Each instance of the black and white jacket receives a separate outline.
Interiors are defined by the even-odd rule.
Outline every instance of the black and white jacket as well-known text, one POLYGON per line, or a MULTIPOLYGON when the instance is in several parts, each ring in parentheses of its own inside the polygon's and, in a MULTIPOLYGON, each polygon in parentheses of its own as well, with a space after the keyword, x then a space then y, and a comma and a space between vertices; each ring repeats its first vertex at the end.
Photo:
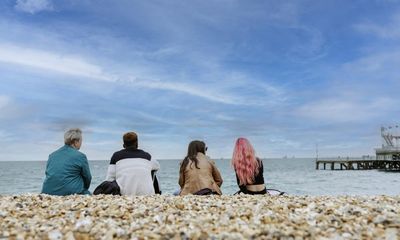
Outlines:
POLYGON ((148 195, 155 194, 155 188, 153 185, 152 171, 159 170, 160 166, 156 160, 151 160, 151 155, 143 150, 130 148, 127 148, 114 153, 111 159, 107 174, 106 181, 112 181, 116 180, 120 188, 122 195, 148 195))

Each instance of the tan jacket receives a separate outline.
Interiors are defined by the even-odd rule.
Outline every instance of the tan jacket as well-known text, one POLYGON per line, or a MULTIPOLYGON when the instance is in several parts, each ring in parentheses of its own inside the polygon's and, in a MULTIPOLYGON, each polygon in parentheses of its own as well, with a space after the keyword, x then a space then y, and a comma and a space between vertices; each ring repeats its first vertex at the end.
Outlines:
POLYGON ((197 156, 199 169, 196 168, 194 162, 190 160, 189 164, 187 165, 185 170, 183 174, 180 174, 179 181, 179 185, 181 186, 181 190, 180 195, 192 194, 202 189, 207 188, 211 189, 219 194, 222 194, 220 187, 223 181, 221 177, 220 173, 212 160, 208 157, 202 153, 198 153, 197 156))

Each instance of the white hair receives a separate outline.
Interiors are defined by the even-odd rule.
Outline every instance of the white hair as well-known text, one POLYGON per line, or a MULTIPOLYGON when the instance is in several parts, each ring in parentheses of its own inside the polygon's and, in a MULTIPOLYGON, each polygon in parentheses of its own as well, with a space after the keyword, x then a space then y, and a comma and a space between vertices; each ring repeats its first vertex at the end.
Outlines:
POLYGON ((74 129, 69 129, 69 130, 65 132, 64 136, 64 140, 65 144, 70 145, 74 143, 76 141, 78 141, 82 139, 82 131, 78 128, 72 128, 74 129))

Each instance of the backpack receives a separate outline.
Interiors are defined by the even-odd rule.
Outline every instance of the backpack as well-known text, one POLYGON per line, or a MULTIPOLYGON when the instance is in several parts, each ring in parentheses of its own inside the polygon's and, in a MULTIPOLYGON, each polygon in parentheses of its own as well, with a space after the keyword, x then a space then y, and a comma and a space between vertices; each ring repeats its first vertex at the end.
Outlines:
POLYGON ((98 187, 97 186, 93 193, 94 195, 105 194, 117 195, 121 195, 120 192, 120 188, 115 180, 113 181, 106 181, 102 182, 98 187))

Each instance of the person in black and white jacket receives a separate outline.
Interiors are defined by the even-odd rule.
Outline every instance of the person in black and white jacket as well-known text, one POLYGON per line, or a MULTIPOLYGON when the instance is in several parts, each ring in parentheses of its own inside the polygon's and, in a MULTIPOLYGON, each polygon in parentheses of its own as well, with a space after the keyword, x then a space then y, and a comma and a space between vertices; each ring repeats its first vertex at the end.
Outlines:
POLYGON ((138 138, 136 133, 132 132, 129 132, 123 135, 124 149, 121 150, 114 153, 111 159, 107 174, 106 181, 116 181, 120 188, 121 195, 151 195, 156 193, 161 194, 158 184, 157 178, 155 176, 155 171, 159 170, 160 166, 156 160, 151 160, 151 155, 143 150, 138 149, 138 138))

